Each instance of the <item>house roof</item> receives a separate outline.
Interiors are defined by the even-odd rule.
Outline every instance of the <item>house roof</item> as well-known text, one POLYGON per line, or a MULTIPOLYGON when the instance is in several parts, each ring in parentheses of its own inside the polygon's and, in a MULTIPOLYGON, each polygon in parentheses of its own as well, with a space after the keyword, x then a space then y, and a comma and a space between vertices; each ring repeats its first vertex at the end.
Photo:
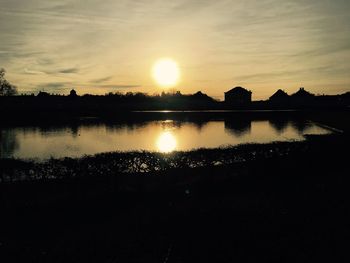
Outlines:
POLYGON ((301 88, 295 93, 291 95, 294 97, 313 97, 314 95, 304 89, 305 88, 301 88))
POLYGON ((225 91, 225 95, 227 93, 251 93, 253 92, 249 91, 246 89, 242 87, 238 86, 238 87, 233 88, 230 90, 226 92, 225 91))
POLYGON ((281 99, 288 98, 289 96, 286 92, 280 89, 276 91, 270 98, 271 99, 278 99, 276 98, 281 99))

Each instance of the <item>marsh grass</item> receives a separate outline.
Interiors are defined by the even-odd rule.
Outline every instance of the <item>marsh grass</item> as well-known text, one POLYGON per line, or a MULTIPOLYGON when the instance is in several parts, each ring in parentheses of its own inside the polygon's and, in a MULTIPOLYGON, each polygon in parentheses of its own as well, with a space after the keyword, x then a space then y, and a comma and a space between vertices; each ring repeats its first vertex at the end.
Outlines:
POLYGON ((76 158, 61 158, 59 159, 51 158, 42 162, 34 160, 4 159, 0 160, 1 166, 0 170, 1 176, 1 182, 10 182, 32 180, 50 180, 64 178, 85 177, 116 176, 120 174, 128 174, 132 175, 139 174, 146 175, 155 174, 158 172, 176 169, 223 166, 257 160, 271 159, 298 153, 306 151, 309 143, 306 141, 293 141, 291 142, 277 142, 265 144, 249 144, 213 149, 206 149, 204 148, 191 151, 177 151, 165 154, 165 153, 143 151, 121 152, 110 152, 76 158))

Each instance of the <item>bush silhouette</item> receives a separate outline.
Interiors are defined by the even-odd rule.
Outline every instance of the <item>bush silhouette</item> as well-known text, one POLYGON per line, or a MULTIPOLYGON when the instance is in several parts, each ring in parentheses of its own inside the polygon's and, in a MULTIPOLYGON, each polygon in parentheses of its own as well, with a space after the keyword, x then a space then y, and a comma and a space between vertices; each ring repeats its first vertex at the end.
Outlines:
POLYGON ((5 73, 6 73, 5 69, 0 69, 0 96, 12 96, 17 95, 17 87, 9 83, 5 78, 5 73))

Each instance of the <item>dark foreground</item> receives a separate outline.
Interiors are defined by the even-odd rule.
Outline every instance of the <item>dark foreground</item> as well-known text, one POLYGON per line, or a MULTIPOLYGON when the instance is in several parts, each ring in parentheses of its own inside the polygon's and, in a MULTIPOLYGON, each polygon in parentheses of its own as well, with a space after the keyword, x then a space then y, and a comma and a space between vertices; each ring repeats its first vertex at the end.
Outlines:
POLYGON ((349 214, 348 160, 349 138, 345 134, 313 138, 303 150, 278 157, 247 161, 239 164, 170 170, 141 176, 136 174, 125 177, 99 177, 33 181, 1 184, 0 253, 0 262, 249 262, 317 262, 326 260, 330 262, 348 262, 349 214), (141 180, 143 185, 135 183, 141 180))

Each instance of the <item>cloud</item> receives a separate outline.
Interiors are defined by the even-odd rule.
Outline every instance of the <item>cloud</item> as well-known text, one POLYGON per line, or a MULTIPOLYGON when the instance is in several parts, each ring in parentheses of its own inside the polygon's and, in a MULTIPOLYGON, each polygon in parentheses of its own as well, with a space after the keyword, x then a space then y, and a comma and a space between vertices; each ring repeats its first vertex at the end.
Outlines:
POLYGON ((102 83, 107 81, 113 78, 112 76, 107 76, 107 77, 96 79, 91 81, 91 83, 102 83))
MULTIPOLYGON (((222 94, 234 80, 250 81, 251 85, 264 82, 273 85, 278 80, 306 79, 330 84, 336 76, 338 82, 350 84, 349 74, 350 70, 350 18, 349 14, 350 1, 340 0, 300 0, 290 1, 268 0, 216 0, 182 0, 170 1, 156 0, 120 1, 110 0, 100 1, 96 0, 82 1, 63 0, 58 3, 44 0, 0 0, 0 67, 6 68, 11 81, 22 90, 35 89, 44 82, 57 83, 52 88, 65 88, 62 83, 70 83, 77 87, 86 87, 93 92, 100 92, 103 88, 119 89, 142 88, 146 92, 152 92, 157 89, 149 77, 151 64, 161 56, 170 56, 177 60, 182 70, 184 91, 191 93, 203 87, 202 79, 210 80, 210 88, 202 90, 209 95, 222 94), (132 83, 125 85, 112 85, 114 73, 118 72, 118 83, 132 83), (318 67, 329 67, 324 69, 318 67)), ((261 90, 253 90, 257 95, 261 90)))
POLYGON ((346 69, 343 68, 342 65, 339 65, 331 63, 325 63, 324 65, 317 67, 298 67, 297 69, 293 66, 287 68, 287 69, 270 72, 264 72, 252 74, 238 75, 232 78, 232 80, 242 82, 242 81, 252 83, 271 82, 269 83, 279 82, 283 80, 293 80, 297 82, 309 80, 317 80, 321 76, 326 77, 330 80, 333 78, 338 78, 346 73, 346 69))
POLYGON ((57 82, 55 83, 45 83, 38 85, 39 88, 43 88, 56 89, 66 87, 64 86, 69 83, 64 82, 57 82))
POLYGON ((134 84, 126 85, 117 85, 109 84, 107 85, 100 85, 97 87, 104 88, 120 89, 123 89, 138 88, 142 87, 140 86, 142 85, 132 85, 134 84))
MULTIPOLYGON (((52 70, 49 71, 44 69, 42 70, 32 69, 24 68, 24 73, 30 75, 38 75, 45 74, 49 75, 64 74, 72 74, 80 72, 78 68, 68 68, 64 69, 52 70)), ((38 68, 38 66, 35 67, 38 68)))
POLYGON ((36 75, 45 74, 45 72, 40 71, 32 70, 25 68, 24 71, 25 74, 32 75, 36 75))
POLYGON ((71 74, 80 72, 79 71, 79 69, 77 68, 66 68, 68 69, 63 69, 58 71, 58 73, 67 74, 71 74))
MULTIPOLYGON (((307 58, 320 56, 331 55, 338 52, 349 52, 350 50, 350 44, 348 43, 341 43, 331 42, 329 44, 311 48, 302 52, 298 52, 289 56, 294 57, 299 57, 304 59, 307 58)), ((349 40, 350 42, 350 37, 349 40)))

